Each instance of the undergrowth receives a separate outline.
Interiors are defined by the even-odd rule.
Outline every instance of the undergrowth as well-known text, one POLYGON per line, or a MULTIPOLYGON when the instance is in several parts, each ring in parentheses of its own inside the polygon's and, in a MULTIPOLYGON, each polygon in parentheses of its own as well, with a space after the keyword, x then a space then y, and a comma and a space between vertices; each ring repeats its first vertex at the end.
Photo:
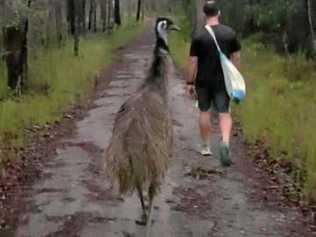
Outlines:
MULTIPOLYGON (((26 93, 20 97, 12 97, 8 91, 6 84, 6 74, 3 63, 0 66, 0 136, 1 147, 8 146, 19 147, 25 145, 25 129, 35 125, 41 126, 49 123, 53 123, 61 118, 64 111, 85 97, 94 86, 93 82, 98 71, 110 64, 115 59, 114 50, 124 45, 131 40, 144 29, 142 25, 126 25, 115 31, 112 35, 102 34, 91 36, 87 36, 80 41, 80 57, 73 57, 73 45, 71 40, 67 41, 65 47, 58 49, 44 49, 38 52, 35 57, 30 58, 29 66, 28 89, 26 93)), ((11 154, 1 153, 0 160, 2 162, 9 158, 11 154)))
MULTIPOLYGON (((246 79, 248 93, 246 101, 242 105, 233 107, 234 114, 241 123, 243 130, 245 139, 250 143, 254 143, 258 141, 262 141, 269 147, 271 158, 280 161, 286 160, 290 162, 295 168, 291 175, 294 181, 303 188, 305 196, 309 201, 316 201, 316 119, 316 75, 315 62, 309 61, 301 54, 294 55, 289 58, 276 54, 272 49, 265 47, 253 39, 248 39, 243 42, 242 63, 242 71, 246 79)), ((189 49, 189 36, 185 28, 183 31, 171 36, 170 44, 172 53, 176 63, 180 67, 184 67, 189 49)))
POLYGON ((314 63, 305 59, 303 55, 294 55, 290 58, 286 58, 278 55, 272 50, 252 41, 244 41, 243 62, 243 71, 247 80, 248 94, 246 102, 241 106, 235 109, 236 114, 240 120, 242 124, 245 137, 248 142, 253 142, 257 140, 263 141, 269 146, 271 157, 279 161, 283 160, 290 161, 297 169, 291 174, 295 182, 304 186, 306 196, 311 200, 316 201, 316 155, 315 151, 316 137, 316 96, 315 92, 316 88, 316 72, 314 63))

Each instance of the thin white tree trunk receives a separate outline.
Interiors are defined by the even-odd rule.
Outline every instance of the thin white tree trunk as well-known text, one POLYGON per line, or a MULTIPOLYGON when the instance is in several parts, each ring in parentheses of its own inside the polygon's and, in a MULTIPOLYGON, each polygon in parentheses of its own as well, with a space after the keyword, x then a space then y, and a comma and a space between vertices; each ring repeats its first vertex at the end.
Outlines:
POLYGON ((203 8, 205 1, 206 0, 196 0, 195 3, 195 14, 193 16, 193 27, 194 25, 193 35, 199 31, 203 26, 205 23, 205 17, 203 12, 203 8))
POLYGON ((311 0, 307 0, 308 15, 310 30, 311 37, 312 43, 313 52, 315 55, 316 51, 316 46, 315 31, 314 33, 315 28, 313 20, 312 9, 312 5, 311 0))

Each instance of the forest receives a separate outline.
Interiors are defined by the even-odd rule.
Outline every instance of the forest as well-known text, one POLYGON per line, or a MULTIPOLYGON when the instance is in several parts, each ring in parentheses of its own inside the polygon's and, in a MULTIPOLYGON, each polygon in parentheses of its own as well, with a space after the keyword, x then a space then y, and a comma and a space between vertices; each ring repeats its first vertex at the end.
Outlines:
MULTIPOLYGON (((31 1, 17 0, 11 1, 1 0, 0 5, 1 14, 0 22, 2 30, 1 39, 1 55, 6 61, 8 73, 8 85, 12 90, 21 89, 26 82, 28 62, 29 58, 34 58, 41 49, 56 47, 60 48, 64 46, 69 38, 73 38, 73 44, 74 54, 78 57, 80 49, 80 37, 99 32, 107 32, 109 35, 115 27, 121 26, 123 17, 128 21, 133 17, 137 21, 144 17, 144 11, 145 5, 141 1, 101 1, 93 0, 89 1, 83 0, 76 1, 72 0, 68 1, 56 0, 39 0, 31 1)), ((153 0, 152 3, 146 3, 146 8, 151 9, 155 9, 155 4, 153 0)))
MULTIPOLYGON (((219 1, 223 12, 222 20, 233 27, 241 37, 246 38, 254 34, 260 35, 262 41, 266 44, 272 44, 279 52, 288 53, 286 54, 302 51, 311 57, 315 55, 315 33, 316 9, 315 2, 311 0, 279 0, 275 1, 265 0, 239 0, 225 1, 219 1)), ((194 1, 185 0, 185 9, 188 15, 192 17, 191 23, 195 24, 196 14, 201 15, 201 11, 196 13, 194 1)), ((197 1, 200 7, 204 1, 197 1)), ((201 22, 202 18, 197 21, 201 22)))
MULTIPOLYGON (((80 48, 80 37, 88 34, 100 32, 111 32, 114 27, 119 27, 122 23, 122 16, 128 23, 132 17, 137 21, 144 17, 145 11, 152 12, 158 9, 157 2, 153 1, 125 1, 119 0, 113 1, 81 0, 77 1, 41 0, 15 0, 11 1, 1 0, 0 24, 2 31, 0 41, 2 58, 6 60, 7 80, 7 86, 13 90, 21 90, 26 82, 29 57, 34 58, 42 48, 62 47, 71 36, 74 42, 74 54, 78 56, 80 48)), ((312 58, 315 54, 316 43, 315 36, 315 3, 310 0, 301 1, 297 0, 276 1, 234 0, 232 1, 220 1, 224 12, 223 21, 235 28, 242 38, 255 34, 260 35, 260 39, 266 44, 272 44, 279 51, 287 54, 301 52, 312 58)), ((196 12, 194 3, 188 0, 183 0, 183 5, 193 25, 201 21, 201 17, 194 23, 195 15, 202 16, 201 11, 196 12)), ((165 5, 165 10, 168 4, 161 1, 158 6, 165 5)), ((197 1, 200 7, 204 1, 197 1)), ((176 7, 179 1, 175 1, 176 7)))

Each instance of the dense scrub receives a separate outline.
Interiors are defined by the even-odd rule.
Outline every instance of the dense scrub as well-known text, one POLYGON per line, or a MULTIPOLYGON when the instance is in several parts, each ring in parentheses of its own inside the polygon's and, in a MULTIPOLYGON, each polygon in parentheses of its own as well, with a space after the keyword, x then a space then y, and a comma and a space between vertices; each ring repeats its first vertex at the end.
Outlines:
POLYGON ((310 198, 316 200, 316 195, 315 191, 316 185, 316 154, 315 150, 316 138, 315 134, 316 130, 316 122, 315 118, 316 114, 316 98, 315 94, 316 86, 316 73, 313 62, 306 60, 303 55, 296 55, 289 59, 280 56, 270 49, 252 41, 244 41, 243 66, 243 70, 247 79, 248 91, 248 97, 245 103, 241 106, 236 108, 235 112, 241 122, 246 140, 251 143, 259 140, 268 145, 270 152, 272 158, 281 161, 290 161, 295 168, 291 173, 292 176, 297 183, 304 186, 305 194, 310 198))
POLYGON ((316 19, 316 5, 314 1, 306 0, 276 0, 272 1, 268 0, 259 1, 255 0, 234 0, 230 1, 220 1, 223 12, 223 20, 230 25, 232 25, 241 35, 246 36, 259 32, 264 32, 261 36, 260 40, 275 47, 279 52, 292 53, 296 53, 303 50, 308 56, 313 56, 316 51, 315 43, 316 19))
MULTIPOLYGON (((255 33, 265 33, 260 35, 260 41, 261 41, 276 48, 278 52, 289 54, 303 51, 305 55, 312 57, 316 57, 316 2, 312 0, 232 0, 228 1, 222 0, 217 0, 223 13, 222 15, 223 21, 232 26, 236 29, 240 36, 246 37, 255 33)), ((185 13, 195 29, 197 22, 201 24, 203 18, 200 17, 202 13, 201 8, 205 0, 183 0, 185 13)))

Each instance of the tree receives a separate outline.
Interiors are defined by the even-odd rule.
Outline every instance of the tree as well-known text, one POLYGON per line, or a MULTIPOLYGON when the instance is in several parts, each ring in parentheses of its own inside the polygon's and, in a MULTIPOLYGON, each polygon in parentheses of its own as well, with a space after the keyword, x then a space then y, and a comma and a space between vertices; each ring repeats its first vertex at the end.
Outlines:
POLYGON ((62 5, 60 1, 55 1, 54 4, 55 15, 56 33, 57 44, 60 48, 62 46, 62 42, 64 37, 63 36, 62 29, 63 21, 62 23, 63 16, 62 9, 62 5))
POLYGON ((222 20, 227 24, 232 26, 240 35, 245 36, 256 33, 260 33, 262 42, 273 45, 279 52, 284 52, 288 55, 300 51, 304 51, 307 55, 311 55, 311 51, 315 51, 316 46, 313 46, 315 41, 315 23, 316 19, 315 15, 316 9, 314 0, 273 0, 232 0, 228 1, 219 1, 222 12, 222 20))
POLYGON ((121 20, 120 5, 120 0, 114 0, 114 21, 116 25, 120 26, 121 24, 121 20))
POLYGON ((5 58, 7 67, 8 77, 8 85, 12 90, 16 90, 19 95, 24 85, 27 77, 28 61, 28 43, 27 36, 29 28, 29 20, 27 14, 25 10, 31 8, 32 0, 25 1, 19 3, 23 4, 21 10, 16 7, 19 5, 11 5, 11 7, 14 7, 13 11, 21 11, 21 17, 16 19, 15 23, 8 24, 3 27, 4 45, 6 51, 5 58))
POLYGON ((311 43, 312 53, 314 57, 316 54, 316 40, 315 31, 316 25, 314 24, 316 21, 316 14, 314 15, 312 14, 316 12, 312 9, 316 10, 316 4, 313 4, 311 0, 306 0, 307 4, 308 19, 310 30, 311 39, 311 43), (313 7, 314 5, 314 9, 313 7))
POLYGON ((101 16, 102 28, 102 32, 105 32, 107 28, 107 10, 108 12, 107 5, 107 1, 105 0, 101 0, 100 4, 101 10, 101 16))
POLYGON ((192 15, 192 21, 193 31, 193 35, 200 30, 203 26, 205 22, 205 18, 202 9, 203 11, 203 6, 205 2, 205 0, 196 0, 195 3, 194 8, 193 6, 194 11, 192 15))
POLYGON ((96 0, 90 0, 89 18, 89 23, 88 27, 89 31, 97 32, 97 7, 96 0))
POLYGON ((81 33, 84 34, 86 33, 86 0, 83 0, 79 1, 80 5, 79 7, 79 11, 80 25, 81 33))
POLYGON ((137 5, 136 22, 137 21, 141 20, 140 19, 142 6, 142 0, 138 0, 137 5))
POLYGON ((108 33, 110 33, 113 27, 113 1, 111 0, 107 0, 108 10, 107 14, 108 18, 108 33))

